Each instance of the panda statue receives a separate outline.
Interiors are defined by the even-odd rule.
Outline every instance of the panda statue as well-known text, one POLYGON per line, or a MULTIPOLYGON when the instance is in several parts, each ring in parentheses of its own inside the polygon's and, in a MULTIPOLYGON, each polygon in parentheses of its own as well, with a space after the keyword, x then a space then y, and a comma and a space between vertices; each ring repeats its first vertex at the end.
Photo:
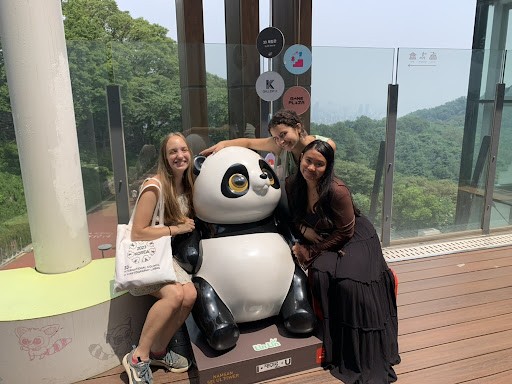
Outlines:
POLYGON ((227 147, 208 157, 198 156, 194 159, 195 180, 193 201, 199 236, 190 235, 185 242, 176 238, 174 249, 175 256, 184 269, 193 275, 192 279, 197 290, 197 297, 192 313, 194 320, 211 347, 219 352, 235 346, 240 335, 238 323, 250 322, 280 315, 286 330, 296 334, 312 333, 316 323, 315 315, 308 301, 305 273, 293 260, 290 248, 293 238, 284 231, 279 230, 275 212, 281 197, 281 186, 271 166, 255 152, 246 148, 232 146, 227 147))

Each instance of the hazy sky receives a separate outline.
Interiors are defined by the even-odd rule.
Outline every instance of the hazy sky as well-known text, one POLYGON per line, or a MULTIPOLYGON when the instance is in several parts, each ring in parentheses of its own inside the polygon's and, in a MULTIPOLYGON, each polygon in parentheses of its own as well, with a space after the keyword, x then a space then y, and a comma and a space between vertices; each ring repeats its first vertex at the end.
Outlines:
MULTIPOLYGON (((409 47, 436 48, 458 48, 471 49, 476 0, 431 0, 422 2, 407 0, 363 0, 359 1, 349 0, 313 0, 312 46, 364 47, 382 47, 386 48, 409 47)), ((165 26, 169 31, 169 36, 176 40, 175 0, 115 0, 122 11, 129 11, 132 17, 142 17, 150 22, 165 26)), ((224 43, 224 23, 218 20, 224 21, 224 0, 203 0, 205 35, 205 43, 224 43)), ((261 30, 269 25, 269 0, 260 0, 260 22, 261 30)))
MULTIPOLYGON (((374 118, 382 118, 386 111, 387 85, 393 82, 392 76, 396 74, 396 80, 400 85, 399 116, 418 109, 433 107, 467 94, 467 90, 476 4, 476 0, 431 0, 423 2, 407 0, 313 0, 312 40, 314 63, 312 74, 312 93, 311 104, 313 117, 322 116, 326 122, 331 111, 333 121, 339 121, 341 113, 344 118, 353 118, 363 113, 374 118), (417 66, 410 58, 414 56, 436 57, 434 66, 417 66)), ((207 72, 226 78, 226 55, 224 27, 224 0, 203 0, 206 64, 207 72)), ((176 29, 175 0, 116 0, 121 11, 128 11, 133 18, 141 17, 149 21, 166 27, 169 31, 168 36, 177 41, 176 29)), ((260 30, 269 26, 270 0, 260 0, 260 30)), ((268 70, 268 60, 261 60, 261 72, 268 70)))

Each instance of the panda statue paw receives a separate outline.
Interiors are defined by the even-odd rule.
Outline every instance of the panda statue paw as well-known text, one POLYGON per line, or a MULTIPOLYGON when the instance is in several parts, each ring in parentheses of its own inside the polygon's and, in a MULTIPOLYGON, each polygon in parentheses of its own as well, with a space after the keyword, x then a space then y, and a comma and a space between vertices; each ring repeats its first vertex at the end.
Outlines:
POLYGON ((214 349, 218 351, 224 351, 233 348, 236 344, 240 335, 239 327, 233 323, 231 324, 223 324, 215 329, 211 335, 207 336, 207 341, 210 346, 214 349))
POLYGON ((310 312, 305 309, 301 309, 293 313, 288 317, 283 319, 283 323, 285 328, 290 332, 300 334, 306 334, 311 333, 314 329, 316 325, 316 318, 314 314, 310 312))

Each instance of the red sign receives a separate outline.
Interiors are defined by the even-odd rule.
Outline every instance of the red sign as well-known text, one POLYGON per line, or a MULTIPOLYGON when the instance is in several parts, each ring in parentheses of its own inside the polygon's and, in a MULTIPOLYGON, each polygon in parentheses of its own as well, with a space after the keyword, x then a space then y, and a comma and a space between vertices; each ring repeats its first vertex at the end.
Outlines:
POLYGON ((309 109, 311 101, 309 92, 303 87, 299 86, 293 86, 286 91, 283 96, 283 108, 293 110, 299 115, 303 114, 305 112, 309 109))

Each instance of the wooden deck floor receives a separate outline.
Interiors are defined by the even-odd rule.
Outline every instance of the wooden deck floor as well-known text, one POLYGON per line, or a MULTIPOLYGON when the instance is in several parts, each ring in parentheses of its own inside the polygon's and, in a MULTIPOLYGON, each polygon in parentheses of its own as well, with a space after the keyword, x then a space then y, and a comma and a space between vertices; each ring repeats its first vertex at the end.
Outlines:
MULTIPOLYGON (((399 384, 453 384, 457 383, 480 384, 512 384, 512 246, 491 249, 391 263, 399 279, 399 345, 402 361, 396 368, 399 384)), ((276 384, 340 383, 327 372, 317 369, 292 376, 277 378, 268 382, 276 384)), ((171 383, 182 384, 196 382, 197 372, 193 370, 183 374, 164 373, 161 369, 154 372, 155 384, 171 383)), ((121 366, 110 371, 85 381, 80 384, 115 384, 128 383, 128 379, 121 366)))

